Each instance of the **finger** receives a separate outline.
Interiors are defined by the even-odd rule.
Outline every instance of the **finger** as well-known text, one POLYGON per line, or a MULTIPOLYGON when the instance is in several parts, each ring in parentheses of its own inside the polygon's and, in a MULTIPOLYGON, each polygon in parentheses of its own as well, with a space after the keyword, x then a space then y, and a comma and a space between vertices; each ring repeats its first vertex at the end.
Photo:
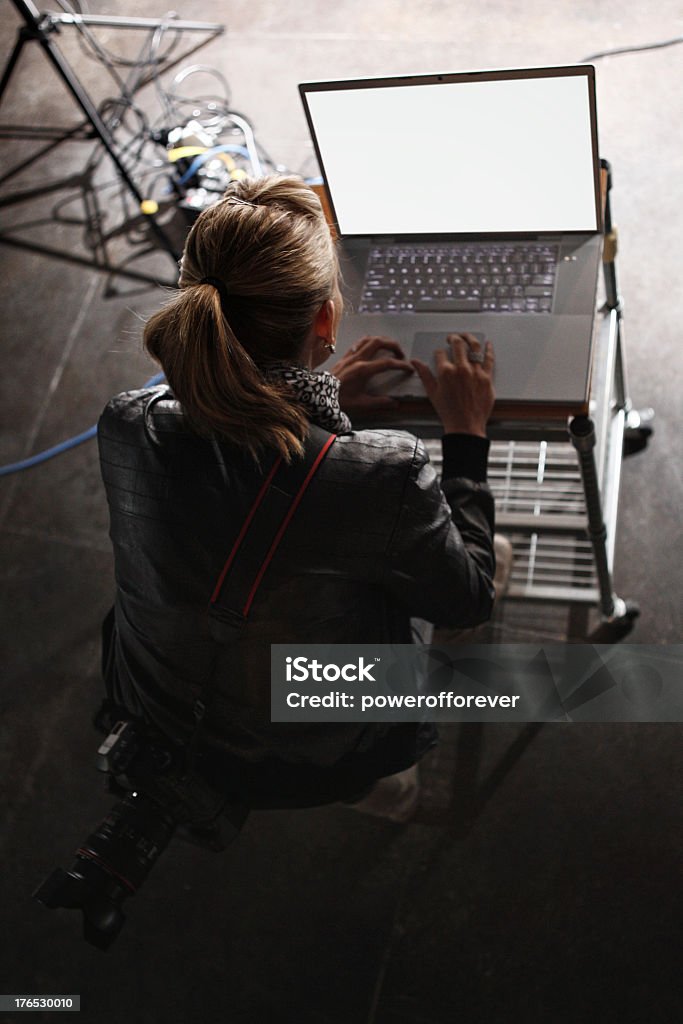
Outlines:
POLYGON ((440 375, 446 367, 452 365, 452 362, 447 351, 443 349, 437 349, 434 353, 434 359, 437 375, 440 375))
POLYGON ((354 363, 348 372, 348 380, 363 381, 368 380, 377 374, 386 370, 399 371, 403 373, 413 373, 412 367, 406 362, 387 357, 386 359, 382 359, 360 360, 354 363))
POLYGON ((488 373, 492 372, 495 361, 495 356, 492 342, 488 341, 485 344, 483 368, 488 373))
POLYGON ((364 353, 369 345, 376 340, 376 336, 363 336, 353 346, 352 350, 354 354, 359 354, 364 353))
POLYGON ((394 354, 396 358, 405 358, 404 352, 399 344, 395 340, 382 336, 366 337, 358 348, 357 353, 360 357, 367 358, 382 349, 386 349, 394 354))
POLYGON ((414 368, 427 394, 430 395, 434 392, 437 386, 437 382, 429 367, 423 362, 417 359, 412 359, 411 364, 414 368))
POLYGON ((343 355, 341 359, 348 360, 354 360, 365 348, 372 338, 368 336, 363 336, 355 341, 343 355))
POLYGON ((468 344, 462 336, 458 335, 449 335, 449 339, 451 346, 453 357, 453 362, 456 366, 465 367, 468 362, 467 355, 469 348, 468 344))
POLYGON ((343 364, 354 362, 361 357, 368 343, 372 339, 366 336, 357 340, 340 358, 339 362, 343 364))
POLYGON ((335 368, 344 368, 348 363, 353 361, 355 357, 355 353, 351 350, 339 356, 334 365, 335 368))
POLYGON ((478 338, 474 335, 470 333, 463 333, 462 336, 469 348, 473 352, 481 352, 481 344, 478 338))
POLYGON ((407 361, 403 361, 390 357, 385 358, 375 359, 358 365, 359 376, 370 377, 380 372, 388 370, 397 370, 406 374, 412 374, 413 368, 407 361))

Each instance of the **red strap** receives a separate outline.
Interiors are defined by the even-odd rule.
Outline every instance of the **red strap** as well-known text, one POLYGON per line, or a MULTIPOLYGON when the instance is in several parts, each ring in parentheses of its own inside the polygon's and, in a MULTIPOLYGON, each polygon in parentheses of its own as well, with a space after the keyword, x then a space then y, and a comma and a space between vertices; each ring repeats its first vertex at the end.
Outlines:
POLYGON ((254 502, 246 518, 220 575, 211 598, 211 603, 215 603, 218 598, 226 575, 234 559, 252 520, 259 506, 263 500, 274 477, 282 462, 282 458, 280 455, 275 461, 256 497, 254 502))
POLYGON ((102 859, 92 851, 86 848, 80 848, 75 851, 77 855, 89 860, 100 866, 110 874, 117 878, 120 882, 128 888, 132 894, 136 894, 136 888, 130 881, 114 869, 109 863, 102 859))
POLYGON ((284 519, 260 568, 249 594, 242 613, 246 619, 256 593, 268 566, 288 526, 291 519, 314 475, 329 449, 336 439, 336 435, 332 434, 328 439, 316 458, 299 491, 293 500, 284 519))

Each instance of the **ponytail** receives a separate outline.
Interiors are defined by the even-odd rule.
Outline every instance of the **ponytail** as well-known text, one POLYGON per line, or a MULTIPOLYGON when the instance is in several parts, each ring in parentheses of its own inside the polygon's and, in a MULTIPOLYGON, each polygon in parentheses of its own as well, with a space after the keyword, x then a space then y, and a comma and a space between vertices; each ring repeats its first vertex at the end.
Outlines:
POLYGON ((237 339, 223 312, 219 293, 213 285, 206 283, 182 289, 171 303, 151 317, 145 328, 144 341, 146 349, 164 368, 166 378, 184 413, 190 427, 200 435, 222 437, 245 449, 257 460, 264 449, 274 449, 288 461, 293 454, 302 454, 308 419, 302 409, 293 402, 284 385, 267 380, 250 355, 237 339))
POLYGON ((249 451, 256 459, 263 450, 274 449, 287 459, 302 452, 309 421, 286 384, 271 380, 264 373, 270 361, 297 362, 320 306, 333 295, 339 272, 336 253, 318 196, 299 179, 273 176, 233 183, 223 199, 200 214, 189 234, 182 259, 179 292, 165 307, 150 318, 143 333, 146 350, 160 363, 191 428, 202 435, 223 438, 249 451))

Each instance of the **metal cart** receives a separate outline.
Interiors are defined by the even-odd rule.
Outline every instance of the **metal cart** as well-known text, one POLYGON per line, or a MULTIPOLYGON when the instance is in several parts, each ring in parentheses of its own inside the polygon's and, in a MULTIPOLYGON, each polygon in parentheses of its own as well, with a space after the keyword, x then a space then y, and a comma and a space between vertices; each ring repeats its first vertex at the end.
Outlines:
MULTIPOLYGON (((622 455, 644 447, 651 432, 652 411, 637 412, 631 408, 628 396, 624 343, 623 313, 616 272, 617 235, 611 220, 611 167, 602 161, 605 198, 604 297, 596 319, 590 398, 587 414, 568 416, 566 410, 545 412, 534 418, 507 416, 492 421, 489 481, 495 497, 497 529, 511 540, 515 557, 506 600, 558 603, 569 607, 568 634, 596 643, 617 641, 629 633, 639 612, 636 602, 618 597, 613 588, 613 564, 622 455), (587 637, 590 609, 598 607, 601 624, 587 637)), ((423 438, 437 467, 441 458, 438 428, 433 418, 410 416, 403 424, 423 438)))

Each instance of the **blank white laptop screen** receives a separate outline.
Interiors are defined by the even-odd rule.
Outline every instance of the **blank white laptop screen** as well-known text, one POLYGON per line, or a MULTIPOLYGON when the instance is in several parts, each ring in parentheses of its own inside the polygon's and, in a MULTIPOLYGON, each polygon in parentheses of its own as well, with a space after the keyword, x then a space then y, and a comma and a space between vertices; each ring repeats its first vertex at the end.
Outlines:
POLYGON ((306 99, 341 235, 392 235, 593 232, 597 228, 588 76, 581 75, 319 90, 306 91, 306 99))

